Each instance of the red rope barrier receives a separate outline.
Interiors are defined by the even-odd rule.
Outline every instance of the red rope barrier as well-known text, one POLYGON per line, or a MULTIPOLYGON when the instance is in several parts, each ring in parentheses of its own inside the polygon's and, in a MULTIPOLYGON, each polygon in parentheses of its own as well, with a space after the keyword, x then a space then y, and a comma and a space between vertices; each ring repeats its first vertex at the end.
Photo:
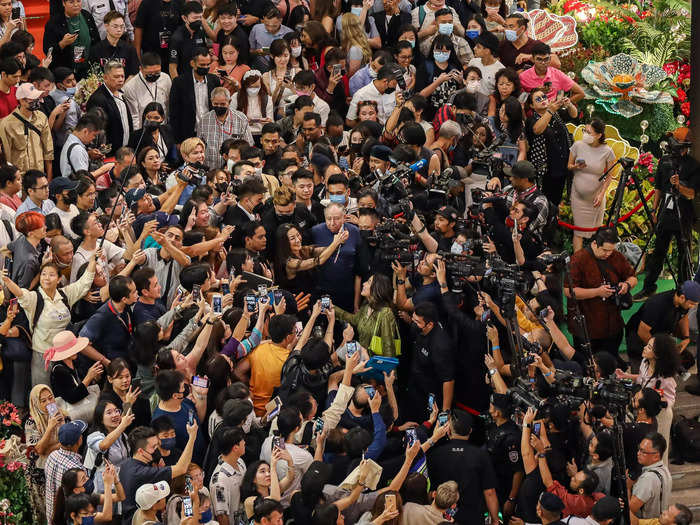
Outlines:
MULTIPOLYGON (((590 232, 594 232, 601 228, 605 227, 607 226, 602 226, 594 228, 586 228, 573 225, 560 220, 557 221, 559 225, 568 229, 576 231, 590 232)), ((618 219, 617 224, 621 223, 626 221, 642 207, 643 204, 641 200, 633 209, 618 219)), ((647 194, 644 201, 649 201, 654 194, 654 189, 647 194)))

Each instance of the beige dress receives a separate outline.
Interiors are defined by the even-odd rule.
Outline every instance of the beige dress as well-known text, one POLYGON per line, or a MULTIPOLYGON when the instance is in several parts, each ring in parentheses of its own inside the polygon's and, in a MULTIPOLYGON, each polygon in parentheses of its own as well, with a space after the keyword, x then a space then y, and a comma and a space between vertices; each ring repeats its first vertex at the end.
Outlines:
MULTIPOLYGON (((584 170, 575 170, 574 173, 571 194, 571 203, 574 225, 587 228, 594 228, 602 225, 605 208, 605 202, 597 207, 592 206, 596 195, 604 183, 597 180, 605 171, 607 162, 615 162, 615 154, 609 146, 603 145, 592 147, 582 141, 576 141, 571 148, 571 154, 575 160, 584 159, 586 163, 584 170)), ((586 238, 590 238, 594 232, 575 232, 576 235, 586 238)))

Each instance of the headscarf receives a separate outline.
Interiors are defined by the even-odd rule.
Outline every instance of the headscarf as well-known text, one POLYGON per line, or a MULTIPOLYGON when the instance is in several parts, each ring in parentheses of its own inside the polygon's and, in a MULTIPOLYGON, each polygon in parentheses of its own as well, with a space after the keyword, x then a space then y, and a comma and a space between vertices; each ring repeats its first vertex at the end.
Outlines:
MULTIPOLYGON (((41 410, 40 395, 44 390, 48 390, 53 394, 52 390, 48 385, 42 384, 38 384, 33 387, 30 393, 29 399, 30 409, 29 407, 30 414, 36 425, 38 431, 42 434, 45 432, 48 425, 48 413, 41 410)), ((62 411, 61 412, 66 419, 67 415, 62 411)))

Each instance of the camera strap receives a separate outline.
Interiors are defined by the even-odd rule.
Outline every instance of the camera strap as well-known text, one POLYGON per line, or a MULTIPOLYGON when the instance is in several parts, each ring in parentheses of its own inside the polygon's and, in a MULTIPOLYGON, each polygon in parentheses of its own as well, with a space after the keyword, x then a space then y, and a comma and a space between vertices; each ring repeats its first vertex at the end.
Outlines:
MULTIPOLYGON (((594 254, 589 245, 586 249, 591 255, 596 263, 603 278, 608 281, 608 284, 613 285, 610 274, 608 271, 609 267, 605 261, 600 261, 594 254)), ((618 277, 618 283, 614 283, 617 284, 620 282, 618 277)))

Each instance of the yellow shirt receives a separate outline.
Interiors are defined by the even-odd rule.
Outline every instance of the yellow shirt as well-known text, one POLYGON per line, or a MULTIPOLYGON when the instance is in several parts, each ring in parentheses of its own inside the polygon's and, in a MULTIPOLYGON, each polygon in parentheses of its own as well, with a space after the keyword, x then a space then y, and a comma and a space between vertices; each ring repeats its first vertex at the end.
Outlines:
POLYGON ((638 525, 660 525, 660 520, 657 518, 651 518, 649 519, 639 519, 638 521, 638 525))
POLYGON ((270 341, 268 341, 259 345, 248 357, 251 369, 250 386, 251 397, 256 415, 260 416, 265 413, 265 406, 271 399, 274 388, 280 386, 282 368, 291 351, 270 341))

